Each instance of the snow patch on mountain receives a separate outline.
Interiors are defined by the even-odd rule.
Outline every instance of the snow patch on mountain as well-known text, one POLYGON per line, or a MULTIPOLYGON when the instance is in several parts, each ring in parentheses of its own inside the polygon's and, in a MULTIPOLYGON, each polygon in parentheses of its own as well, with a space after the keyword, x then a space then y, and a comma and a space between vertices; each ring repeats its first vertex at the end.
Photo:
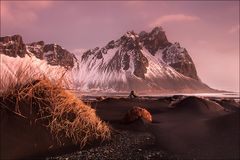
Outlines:
POLYGON ((2 92, 14 86, 19 83, 24 83, 28 82, 32 80, 38 79, 45 76, 51 80, 56 80, 60 79, 62 75, 66 72, 66 68, 58 66, 52 66, 48 64, 45 60, 41 60, 37 58, 34 56, 31 57, 27 55, 23 58, 19 57, 20 56, 14 57, 10 57, 6 55, 2 54, 0 54, 0 83, 1 81, 0 88, 0 92, 2 92))
POLYGON ((72 72, 74 75, 74 81, 78 89, 84 91, 95 91, 104 92, 108 91, 121 92, 129 92, 130 90, 134 90, 138 92, 152 93, 152 92, 156 93, 163 92, 167 93, 178 92, 207 92, 213 90, 200 81, 198 79, 194 65, 185 48, 182 48, 179 43, 173 43, 168 42, 165 33, 160 28, 155 28, 150 33, 142 32, 138 35, 134 31, 128 32, 119 39, 115 41, 114 40, 110 41, 107 45, 101 48, 97 47, 94 49, 86 51, 82 54, 80 66, 81 70, 72 72))
POLYGON ((163 54, 161 55, 165 62, 165 63, 170 64, 172 64, 181 62, 192 63, 186 59, 185 49, 181 47, 179 43, 175 43, 165 49, 163 52, 163 54))
POLYGON ((164 77, 166 76, 170 78, 181 78, 186 77, 181 74, 177 72, 172 68, 167 65, 162 61, 156 58, 156 56, 151 55, 147 49, 145 48, 143 48, 142 51, 143 55, 149 60, 149 66, 147 68, 147 73, 145 75, 149 78, 164 77))
MULTIPOLYGON (((179 43, 173 43, 169 42, 162 28, 157 27, 148 33, 144 31, 138 34, 133 31, 128 32, 122 36, 117 41, 113 40, 101 48, 97 47, 78 54, 77 57, 60 46, 55 44, 45 44, 41 41, 25 45, 22 40, 21 36, 18 35, 10 37, 1 37, 1 62, 1 68, 4 72, 1 73, 1 81, 8 82, 2 73, 6 73, 7 77, 17 83, 17 76, 18 68, 29 74, 26 78, 38 78, 31 75, 45 75, 54 80, 58 79, 64 71, 66 79, 71 82, 70 88, 85 92, 130 92, 132 89, 139 93, 151 94, 154 93, 176 93, 211 92, 213 90, 199 80, 193 61, 185 48, 181 47, 179 43), (26 66, 27 69, 21 69, 26 66)), ((7 87, 7 84, 2 85, 7 87)))

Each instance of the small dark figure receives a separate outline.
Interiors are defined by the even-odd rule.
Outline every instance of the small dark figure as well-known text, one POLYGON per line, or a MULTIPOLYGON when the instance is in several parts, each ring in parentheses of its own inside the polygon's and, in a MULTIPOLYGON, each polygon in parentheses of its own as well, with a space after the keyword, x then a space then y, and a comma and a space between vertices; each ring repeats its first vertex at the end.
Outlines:
POLYGON ((129 95, 129 98, 133 99, 131 98, 136 98, 137 97, 134 92, 133 90, 132 90, 129 95))

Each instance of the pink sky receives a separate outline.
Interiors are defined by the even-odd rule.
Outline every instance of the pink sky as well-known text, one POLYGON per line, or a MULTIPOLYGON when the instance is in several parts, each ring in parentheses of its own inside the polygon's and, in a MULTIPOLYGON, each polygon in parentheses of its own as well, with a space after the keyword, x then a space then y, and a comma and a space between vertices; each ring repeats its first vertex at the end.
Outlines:
POLYGON ((139 32, 143 30, 149 31, 155 26, 162 26, 166 32, 169 41, 174 42, 180 42, 181 46, 185 47, 194 61, 197 68, 198 74, 203 82, 214 88, 235 91, 239 91, 239 1, 197 1, 193 2, 187 1, 175 1, 171 2, 159 1, 127 1, 119 2, 107 1, 97 2, 73 1, 69 2, 65 1, 59 1, 55 2, 47 1, 13 1, 9 2, 5 1, 1 1, 1 36, 19 34, 23 36, 25 42, 30 42, 42 40, 48 43, 55 43, 59 44, 70 51, 93 48, 97 46, 103 46, 109 41, 120 37, 127 31, 132 30, 139 32))

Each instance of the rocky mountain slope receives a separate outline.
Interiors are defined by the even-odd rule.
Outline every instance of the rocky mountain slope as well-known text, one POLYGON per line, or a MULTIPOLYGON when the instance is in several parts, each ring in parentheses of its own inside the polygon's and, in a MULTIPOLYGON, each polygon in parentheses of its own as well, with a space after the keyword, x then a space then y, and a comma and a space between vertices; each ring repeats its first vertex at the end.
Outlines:
POLYGON ((161 61, 161 60, 173 68, 180 73, 188 77, 190 77, 199 80, 195 66, 192 59, 191 58, 186 49, 181 47, 179 43, 175 42, 176 43, 172 43, 168 41, 165 33, 161 27, 156 27, 149 33, 143 31, 139 34, 140 38, 140 41, 142 44, 150 53, 161 61))
MULTIPOLYGON (((179 43, 172 43, 168 41, 165 33, 161 27, 157 27, 148 33, 144 31, 138 34, 133 31, 128 32, 116 40, 111 41, 103 47, 98 47, 86 51, 77 59, 73 53, 71 53, 57 44, 46 44, 42 41, 25 44, 20 35, 0 37, 0 54, 4 54, 4 62, 7 70, 15 70, 8 64, 8 60, 12 63, 14 59, 9 60, 7 57, 16 57, 16 61, 22 62, 23 57, 33 57, 39 60, 36 64, 43 64, 47 62, 49 66, 62 66, 68 69, 67 78, 72 80, 72 87, 85 92, 90 92, 94 91, 99 92, 106 92, 110 93, 115 92, 127 92, 134 90, 140 93, 190 93, 211 92, 215 91, 200 81, 194 64, 186 49, 181 47, 179 43)), ((28 58, 25 62, 32 62, 28 58)), ((54 70, 58 70, 56 67, 54 70)))
POLYGON ((62 66, 66 68, 72 68, 76 65, 78 65, 78 63, 77 59, 73 53, 71 53, 60 46, 56 44, 46 44, 42 41, 36 42, 34 42, 30 44, 25 44, 23 41, 22 37, 19 35, 12 35, 14 36, 10 36, 0 37, 0 53, 3 54, 7 55, 11 57, 16 57, 18 56, 23 58, 26 55, 31 56, 35 56, 41 60, 45 59, 50 65, 58 65, 62 66))
POLYGON ((101 48, 97 47, 83 53, 80 62, 81 70, 76 76, 79 80, 77 85, 81 88, 88 90, 115 91, 123 91, 135 90, 139 92, 206 92, 213 91, 209 87, 200 81, 197 75, 195 66, 191 58, 186 49, 181 47, 179 43, 172 43, 168 41, 164 31, 160 27, 156 27, 149 33, 143 31, 138 34, 132 31, 125 34, 116 41, 112 40, 105 46, 101 48))

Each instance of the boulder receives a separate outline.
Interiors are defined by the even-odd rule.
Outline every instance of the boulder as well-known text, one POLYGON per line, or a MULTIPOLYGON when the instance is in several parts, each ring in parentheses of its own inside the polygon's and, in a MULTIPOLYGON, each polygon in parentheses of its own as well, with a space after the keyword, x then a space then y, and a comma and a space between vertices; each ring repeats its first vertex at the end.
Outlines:
POLYGON ((150 113, 145 109, 140 107, 134 107, 132 108, 128 111, 124 117, 123 121, 126 123, 131 123, 137 120, 142 119, 147 121, 148 122, 152 122, 152 117, 150 113))

